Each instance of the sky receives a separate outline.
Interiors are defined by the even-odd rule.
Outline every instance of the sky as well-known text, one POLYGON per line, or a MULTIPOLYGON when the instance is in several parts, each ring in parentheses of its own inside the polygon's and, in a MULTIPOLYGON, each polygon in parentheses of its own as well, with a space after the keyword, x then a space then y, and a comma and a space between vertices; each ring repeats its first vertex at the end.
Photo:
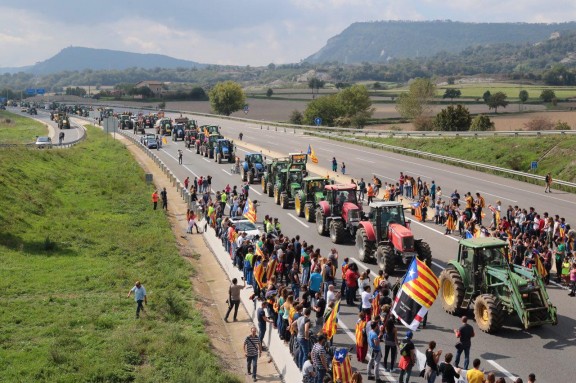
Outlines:
POLYGON ((29 65, 48 59, 64 48, 71 46, 120 50, 141 53, 155 53, 208 64, 261 66, 270 64, 296 63, 321 49, 331 37, 339 34, 352 23, 387 20, 447 20, 473 22, 561 22, 576 20, 576 0, 513 0, 225 0, 41 0, 0 0, 0 67, 15 67, 29 65))

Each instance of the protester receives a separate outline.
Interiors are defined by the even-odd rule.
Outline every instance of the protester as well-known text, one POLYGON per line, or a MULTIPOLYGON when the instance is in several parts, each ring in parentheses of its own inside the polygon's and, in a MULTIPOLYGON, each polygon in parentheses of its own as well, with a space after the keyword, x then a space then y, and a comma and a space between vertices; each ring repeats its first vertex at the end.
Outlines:
POLYGON ((133 292, 134 294, 135 300, 137 304, 136 315, 137 320, 140 316, 140 311, 145 312, 144 304, 147 304, 147 296, 146 291, 144 287, 140 281, 136 281, 134 287, 129 291, 127 296, 130 297, 133 292))
POLYGON ((251 329, 251 334, 247 336, 244 342, 244 352, 247 362, 247 374, 253 376, 253 381, 257 381, 257 362, 262 353, 262 347, 260 339, 257 335, 257 331, 256 327, 252 326, 251 329))

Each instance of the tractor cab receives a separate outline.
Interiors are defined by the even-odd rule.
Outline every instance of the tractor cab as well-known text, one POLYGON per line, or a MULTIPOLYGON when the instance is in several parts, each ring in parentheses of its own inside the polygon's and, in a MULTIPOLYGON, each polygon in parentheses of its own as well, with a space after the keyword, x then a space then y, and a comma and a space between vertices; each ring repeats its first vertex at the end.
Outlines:
MULTIPOLYGON (((487 267, 504 268, 508 268, 508 247, 506 243, 496 238, 488 237, 489 238, 475 239, 474 241, 462 240, 459 245, 458 261, 468 279, 473 285, 475 290, 481 290, 488 281, 484 278, 487 267)), ((523 286, 526 281, 518 280, 523 286)))
POLYGON ((378 233, 377 237, 379 238, 388 239, 388 233, 393 224, 397 224, 401 226, 406 226, 406 221, 402 204, 393 201, 387 202, 370 203, 370 210, 368 214, 368 219, 372 224, 378 233))
POLYGON ((326 195, 326 199, 332 207, 332 215, 340 215, 347 211, 351 209, 359 210, 360 207, 358 203, 356 189, 355 185, 333 185, 329 186, 326 186, 327 191, 326 195))
POLYGON ((253 164, 259 163, 262 164, 263 162, 262 155, 258 153, 250 153, 245 155, 245 162, 247 162, 250 166, 253 164))

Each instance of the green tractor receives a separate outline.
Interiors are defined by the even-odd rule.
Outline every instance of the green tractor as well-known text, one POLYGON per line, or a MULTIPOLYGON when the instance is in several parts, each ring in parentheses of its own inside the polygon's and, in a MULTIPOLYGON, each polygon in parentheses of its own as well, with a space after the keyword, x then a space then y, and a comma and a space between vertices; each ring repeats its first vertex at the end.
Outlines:
POLYGON ((287 209, 294 200, 295 194, 301 189, 303 177, 306 177, 306 170, 307 154, 295 153, 291 153, 289 156, 289 162, 286 167, 276 172, 275 174, 273 190, 273 195, 275 203, 282 206, 282 208, 287 209))
POLYGON ((214 158, 216 142, 219 140, 224 138, 223 136, 217 133, 209 135, 207 140, 205 139, 203 143, 201 145, 199 151, 200 149, 200 154, 205 157, 212 158, 214 158))
POLYGON ((326 195, 325 192, 325 186, 332 183, 327 177, 305 177, 302 181, 302 187, 296 194, 294 198, 294 202, 296 213, 299 217, 304 217, 309 222, 315 222, 315 209, 319 202, 325 200, 326 195))
POLYGON ((59 129, 69 129, 71 128, 70 119, 68 115, 67 114, 59 113, 57 118, 58 126, 59 129))
POLYGON ((273 197, 274 189, 274 182, 278 173, 283 169, 285 169, 290 165, 290 160, 287 156, 282 158, 272 159, 267 159, 264 164, 264 169, 261 178, 261 182, 263 193, 268 195, 269 197, 273 197))
POLYGON ((440 275, 440 298, 444 309, 448 314, 460 315, 472 306, 478 327, 484 332, 493 333, 501 328, 506 317, 515 314, 519 317, 525 329, 546 324, 557 325, 557 310, 550 300, 543 281, 536 268, 531 269, 509 263, 508 243, 493 237, 460 239, 458 259, 450 262, 440 275))

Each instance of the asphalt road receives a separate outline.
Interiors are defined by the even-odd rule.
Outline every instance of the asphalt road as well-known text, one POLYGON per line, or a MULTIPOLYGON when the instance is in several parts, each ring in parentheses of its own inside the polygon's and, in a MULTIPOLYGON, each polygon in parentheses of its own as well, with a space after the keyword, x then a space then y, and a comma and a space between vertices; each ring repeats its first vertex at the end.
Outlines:
MULTIPOLYGON (((269 150, 283 153, 306 151, 311 144, 319 159, 319 164, 329 169, 332 156, 346 163, 347 175, 338 177, 339 181, 345 182, 362 177, 368 181, 374 173, 384 181, 396 181, 400 171, 413 176, 420 176, 427 181, 435 180, 442 188, 445 196, 457 188, 462 196, 466 191, 479 192, 484 195, 488 204, 500 199, 505 208, 508 204, 524 207, 534 206, 538 212, 547 212, 564 215, 570 223, 575 213, 576 198, 573 194, 556 192, 549 194, 543 194, 543 187, 537 186, 452 166, 327 140, 322 138, 313 138, 281 129, 270 128, 217 119, 198 117, 199 124, 213 123, 223 126, 223 134, 235 139, 241 130, 244 134, 244 142, 260 146, 266 155, 269 150)), ((550 286, 549 293, 559 312, 559 324, 523 331, 517 318, 508 318, 504 329, 496 335, 484 334, 477 329, 472 348, 471 358, 479 357, 486 372, 492 371, 509 379, 520 375, 525 381, 530 372, 536 373, 539 382, 570 381, 574 370, 569 361, 576 356, 576 315, 575 300, 567 296, 567 291, 556 286, 550 286)), ((219 165, 185 149, 182 142, 174 143, 168 137, 168 143, 158 152, 158 156, 167 164, 179 179, 209 174, 213 176, 213 187, 221 189, 227 184, 240 186, 240 177, 229 173, 231 164, 219 165), (177 149, 184 149, 184 165, 178 165, 177 149)), ((251 198, 260 201, 259 216, 267 214, 280 218, 283 232, 292 237, 298 233, 305 240, 325 252, 333 246, 328 237, 320 237, 313 226, 301 219, 296 217, 293 210, 284 210, 273 203, 272 199, 262 195, 260 185, 252 185, 251 198)), ((453 329, 459 326, 459 319, 444 313, 439 302, 431 308, 426 329, 415 334, 414 341, 420 351, 424 352, 428 341, 435 340, 444 352, 455 352, 453 329)), ((444 235, 442 229, 434 224, 414 222, 412 228, 416 238, 422 238, 430 244, 434 259, 434 271, 438 275, 447 261, 456 257, 458 238, 444 235)), ((357 308, 342 306, 340 314, 340 327, 334 344, 353 345, 357 308)), ((356 250, 351 244, 336 245, 341 259, 345 257, 357 258, 356 250)), ((374 265, 357 262, 361 268, 371 269, 373 279, 378 268, 374 265)), ((385 378, 390 381, 397 381, 397 374, 386 373, 385 378)), ((365 371, 365 365, 357 364, 354 357, 354 366, 365 371)), ((240 156, 245 151, 236 138, 240 156)), ((420 377, 412 381, 423 381, 420 377)))
POLYGON ((59 140, 58 139, 60 133, 62 130, 65 134, 63 143, 66 144, 77 140, 82 137, 85 133, 84 129, 79 126, 72 121, 70 129, 59 129, 56 123, 50 120, 50 114, 46 111, 38 108, 38 114, 32 116, 27 113, 21 112, 19 108, 9 107, 8 110, 13 113, 21 115, 21 116, 33 118, 45 124, 50 127, 50 133, 48 134, 51 138, 54 145, 58 145, 59 140))

